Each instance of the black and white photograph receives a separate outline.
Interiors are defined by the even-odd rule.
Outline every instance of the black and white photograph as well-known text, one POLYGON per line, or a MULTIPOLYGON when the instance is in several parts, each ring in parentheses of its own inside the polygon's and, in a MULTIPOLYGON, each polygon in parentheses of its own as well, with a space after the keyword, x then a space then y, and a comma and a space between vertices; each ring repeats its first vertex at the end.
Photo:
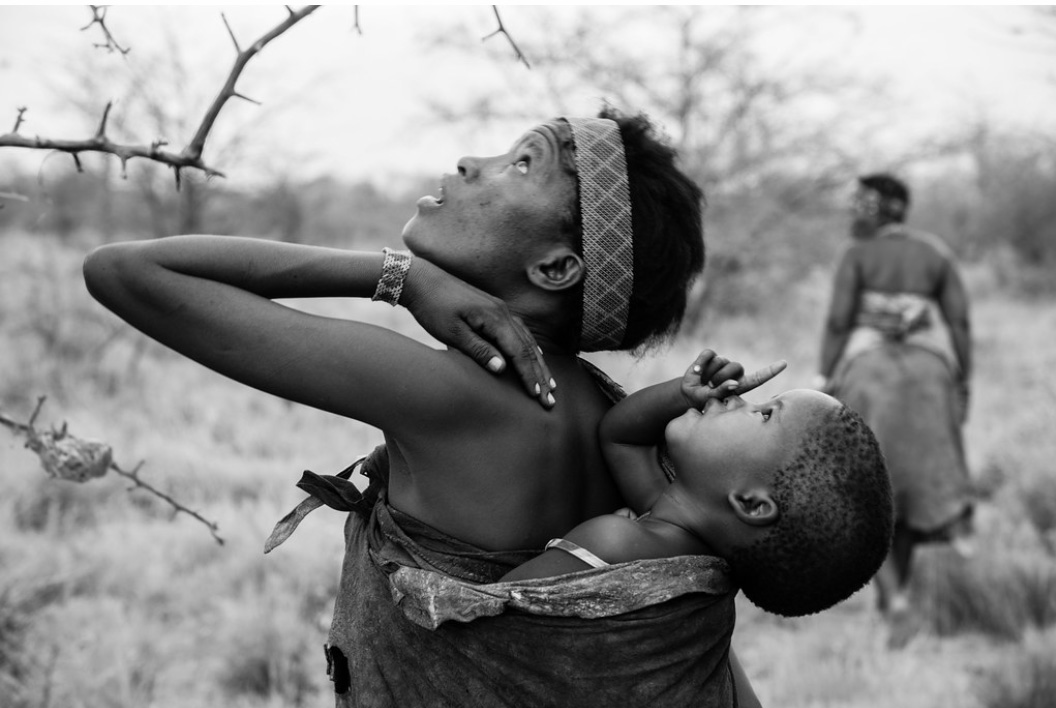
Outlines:
POLYGON ((1049 708, 1056 703, 1056 7, 1051 5, 430 5, 0 5, 0 708, 894 708, 1049 708))

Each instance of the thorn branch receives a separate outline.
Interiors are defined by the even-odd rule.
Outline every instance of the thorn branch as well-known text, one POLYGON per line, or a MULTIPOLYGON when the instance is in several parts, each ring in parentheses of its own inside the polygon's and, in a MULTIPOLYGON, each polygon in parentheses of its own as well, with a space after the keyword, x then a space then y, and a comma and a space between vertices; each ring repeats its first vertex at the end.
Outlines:
POLYGON ((100 477, 111 471, 131 481, 134 486, 128 490, 141 489, 161 499, 173 508, 173 514, 182 513, 187 514, 207 527, 214 540, 221 546, 225 543, 218 533, 219 526, 142 479, 139 473, 145 462, 141 461, 131 470, 125 470, 114 461, 110 446, 102 442, 78 438, 69 433, 65 421, 59 430, 40 431, 34 425, 47 397, 40 396, 34 410, 27 423, 20 422, 0 413, 0 425, 7 427, 15 433, 26 437, 26 446, 38 455, 45 472, 51 477, 77 482, 83 482, 100 477))
POLYGON ((530 71, 531 67, 529 62, 504 26, 499 10, 497 5, 492 5, 493 12, 499 27, 489 34, 482 38, 482 41, 486 41, 495 35, 500 34, 505 36, 515 53, 516 59, 523 63, 530 71))
MULTIPOLYGON (((221 90, 206 112, 191 141, 179 152, 160 149, 166 142, 158 140, 146 145, 118 144, 106 137, 105 131, 112 104, 107 103, 99 128, 93 137, 81 140, 53 139, 38 137, 29 138, 18 133, 26 108, 19 108, 14 129, 9 133, 0 135, 0 148, 7 147, 65 152, 72 154, 76 166, 81 170, 79 152, 93 152, 116 155, 121 161, 123 173, 130 159, 139 158, 163 164, 175 169, 177 190, 181 182, 180 175, 182 169, 198 169, 208 177, 225 177, 224 173, 207 165, 202 157, 206 141, 222 108, 228 99, 236 97, 259 105, 261 103, 236 92, 235 85, 247 63, 270 42, 319 8, 317 4, 294 11, 287 6, 288 14, 285 20, 259 38, 245 50, 241 49, 226 18, 221 16, 238 53, 233 66, 221 90)), ((129 52, 114 41, 105 24, 106 6, 91 6, 93 14, 92 21, 81 30, 98 23, 115 49, 124 53, 129 52)))
POLYGON ((89 23, 81 28, 81 32, 87 30, 94 25, 98 24, 104 36, 105 43, 95 43, 93 46, 112 52, 117 51, 122 55, 126 55, 131 51, 131 47, 122 47, 116 40, 106 24, 106 18, 107 6, 88 5, 93 16, 89 23))

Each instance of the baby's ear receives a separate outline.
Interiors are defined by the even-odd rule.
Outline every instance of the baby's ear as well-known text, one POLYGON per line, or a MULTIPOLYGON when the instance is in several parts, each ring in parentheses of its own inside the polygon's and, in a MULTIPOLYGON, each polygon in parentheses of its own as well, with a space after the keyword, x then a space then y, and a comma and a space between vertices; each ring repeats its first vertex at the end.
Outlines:
POLYGON ((531 263, 528 268, 527 274, 530 281, 535 285, 545 290, 554 291, 564 290, 577 285, 581 281, 584 274, 584 264, 582 258, 566 245, 555 245, 531 263))
POLYGON ((755 526, 766 526, 774 523, 778 520, 780 513, 779 507, 766 488, 757 487, 746 490, 730 492, 727 498, 735 516, 745 523, 755 526))

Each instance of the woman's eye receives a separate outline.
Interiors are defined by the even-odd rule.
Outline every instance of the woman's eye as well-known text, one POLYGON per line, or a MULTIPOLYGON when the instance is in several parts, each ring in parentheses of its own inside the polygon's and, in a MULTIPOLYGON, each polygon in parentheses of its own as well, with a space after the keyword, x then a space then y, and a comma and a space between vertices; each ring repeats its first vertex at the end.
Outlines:
POLYGON ((528 174, 529 164, 527 160, 521 160, 515 163, 516 169, 522 174, 528 174))

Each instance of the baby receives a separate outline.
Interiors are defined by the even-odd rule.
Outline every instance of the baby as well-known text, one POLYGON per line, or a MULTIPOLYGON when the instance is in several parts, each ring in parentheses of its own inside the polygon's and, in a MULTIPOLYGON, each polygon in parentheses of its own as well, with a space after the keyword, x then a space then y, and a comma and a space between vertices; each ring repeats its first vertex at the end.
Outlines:
MULTIPOLYGON (((815 390, 793 389, 760 404, 748 403, 735 393, 756 386, 727 378, 722 369, 731 363, 705 349, 681 378, 642 389, 616 404, 603 419, 599 433, 604 454, 626 500, 638 516, 615 513, 591 518, 549 544, 545 552, 504 575, 503 581, 554 576, 583 569, 643 559, 691 555, 714 555, 726 559, 736 582, 751 602, 778 615, 797 616, 820 612, 849 597, 869 581, 881 565, 889 549, 893 520, 891 487, 882 456, 874 436, 859 415, 831 397, 815 390), (674 467, 674 480, 669 482, 662 459, 674 467)), ((776 376, 786 364, 772 365, 764 378, 776 376)))

